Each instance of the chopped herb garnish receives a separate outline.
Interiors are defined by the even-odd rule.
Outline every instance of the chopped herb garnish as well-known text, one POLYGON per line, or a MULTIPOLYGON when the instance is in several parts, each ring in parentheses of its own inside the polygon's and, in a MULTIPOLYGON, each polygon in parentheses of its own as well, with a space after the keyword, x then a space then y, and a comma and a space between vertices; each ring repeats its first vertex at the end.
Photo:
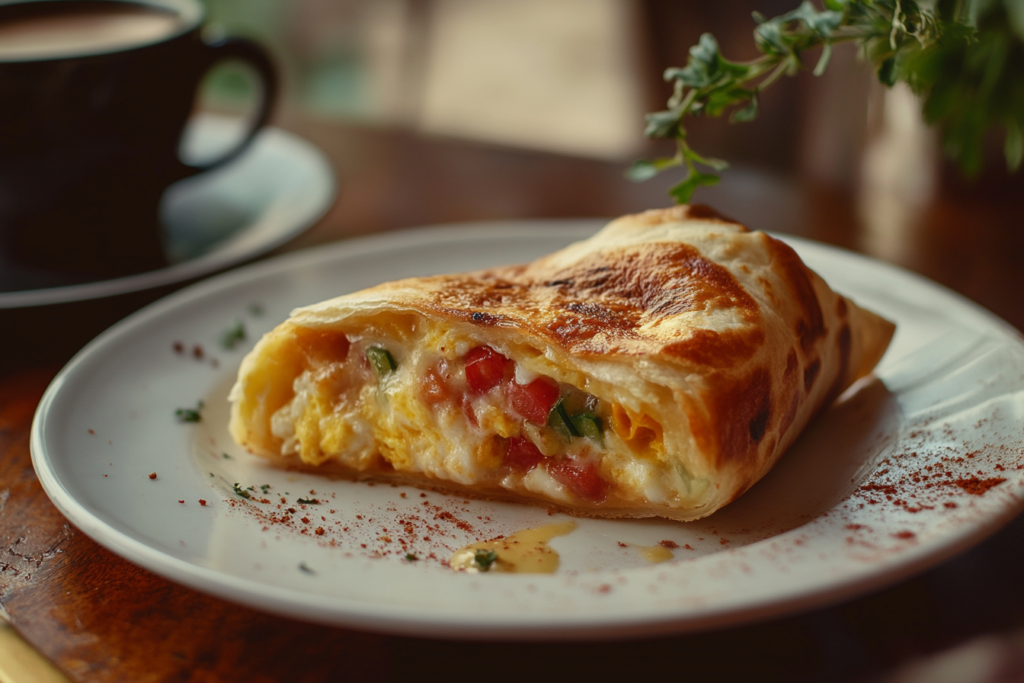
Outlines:
POLYGON ((407 553, 405 556, 405 559, 410 562, 414 562, 418 560, 419 559, 415 554, 411 553, 407 553))
POLYGON ((255 317, 263 316, 264 310, 262 305, 255 303, 249 305, 248 310, 251 315, 255 317))
POLYGON ((179 408, 175 410, 175 415, 179 422, 186 423, 197 423, 202 421, 201 411, 204 406, 204 402, 199 400, 195 409, 179 408))
POLYGON ((480 571, 488 572, 491 566, 498 558, 498 553, 494 550, 478 549, 474 551, 474 563, 479 567, 480 571))
POLYGON ((266 484, 263 485, 260 485, 260 487, 261 491, 265 494, 268 492, 272 485, 266 484))
POLYGON ((223 333, 220 338, 220 346, 226 350, 232 350, 240 343, 245 341, 247 337, 245 327, 243 321, 236 321, 235 325, 230 328, 223 333))
POLYGON ((375 346, 366 348, 366 354, 380 379, 385 377, 397 369, 397 364, 389 351, 383 347, 375 346))
POLYGON ((319 500, 315 498, 299 498, 296 503, 303 504, 320 504, 319 500))
POLYGON ((225 452, 221 454, 224 459, 232 459, 232 456, 225 452))
POLYGON ((315 574, 316 572, 308 566, 307 566, 305 562, 300 562, 298 566, 299 570, 305 573, 310 574, 315 574))
POLYGON ((239 483, 234 483, 233 488, 234 492, 238 495, 249 500, 251 497, 250 493, 244 489, 242 489, 239 483))

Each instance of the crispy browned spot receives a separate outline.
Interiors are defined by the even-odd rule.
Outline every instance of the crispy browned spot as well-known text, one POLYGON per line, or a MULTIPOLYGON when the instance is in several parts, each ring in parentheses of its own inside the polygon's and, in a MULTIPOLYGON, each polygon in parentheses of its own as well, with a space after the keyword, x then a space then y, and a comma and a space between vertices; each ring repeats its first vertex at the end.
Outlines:
POLYGON ((635 310, 648 319, 667 317, 693 310, 712 308, 739 308, 746 312, 757 311, 757 304, 727 269, 705 258, 692 245, 674 244, 654 244, 644 248, 623 249, 589 256, 573 266, 558 273, 548 281, 558 288, 558 295, 570 301, 600 301, 618 305, 619 310, 635 310))
POLYGON ((821 367, 821 363, 820 359, 816 359, 807 366, 804 372, 804 389, 806 393, 810 392, 813 385, 819 374, 821 367))
POLYGON ((781 272, 782 277, 789 286, 800 309, 800 314, 797 319, 795 330, 803 351, 807 353, 818 339, 825 334, 823 315, 815 292, 802 261, 792 248, 778 240, 768 238, 768 243, 775 265, 781 272))
POLYGON ((836 314, 840 320, 845 320, 847 313, 847 303, 844 297, 838 296, 836 303, 836 314))
POLYGON ((838 396, 846 385, 846 377, 848 373, 852 341, 851 331, 848 325, 844 324, 837 336, 837 342, 839 357, 839 362, 838 371, 832 386, 829 391, 823 404, 822 409, 827 408, 838 396))
POLYGON ((795 418, 800 404, 801 394, 798 388, 799 384, 797 376, 799 365, 797 354, 794 349, 790 349, 787 358, 787 365, 782 378, 782 386, 780 396, 785 407, 780 426, 780 433, 784 433, 795 418))
POLYGON ((738 222, 721 214, 714 209, 706 205, 700 204, 689 205, 687 214, 690 218, 699 219, 711 219, 734 224, 739 224, 738 222))
MULTIPOLYGON (((504 269, 499 276, 449 278, 429 307, 470 323, 485 326, 518 326, 533 330, 573 353, 602 352, 619 341, 644 337, 643 326, 690 311, 737 309, 740 319, 752 323, 759 318, 759 306, 727 269, 708 260, 689 244, 655 243, 635 247, 623 248, 590 255, 569 268, 554 272, 542 269, 504 269)), ((764 337, 760 330, 748 337, 726 340, 730 345, 726 350, 741 358, 764 337)), ((700 338, 690 353, 708 358, 707 338, 700 338)), ((680 346, 677 354, 688 353, 680 346)))
POLYGON ((663 352, 680 359, 716 368, 726 368, 740 365, 755 354, 766 338, 762 328, 745 328, 739 331, 720 332, 702 329, 695 330, 690 336, 683 340, 671 343, 663 347, 663 352))
POLYGON ((717 459, 719 466, 740 461, 755 453, 771 422, 772 410, 772 378, 768 369, 762 365, 745 377, 735 381, 728 386, 704 398, 708 403, 711 423, 717 427, 717 459))

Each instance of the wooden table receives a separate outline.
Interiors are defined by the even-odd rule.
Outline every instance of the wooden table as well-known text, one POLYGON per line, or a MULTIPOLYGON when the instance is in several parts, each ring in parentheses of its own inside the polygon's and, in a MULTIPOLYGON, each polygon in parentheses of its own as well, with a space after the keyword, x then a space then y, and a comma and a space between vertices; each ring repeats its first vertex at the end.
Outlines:
MULTIPOLYGON (((1024 569, 1024 517, 972 550, 911 580, 848 602, 762 623, 697 634, 610 643, 466 643, 391 636, 310 625, 259 613, 173 584, 112 555, 72 527, 47 500, 30 466, 28 435, 36 402, 66 356, 66 349, 0 375, 0 606, 23 637, 75 681, 239 681, 416 680, 444 675, 494 681, 537 675, 565 680, 604 680, 649 675, 700 680, 855 680, 893 670, 915 658, 958 645, 983 634, 1008 634, 1024 625, 1024 592, 1018 588, 1024 569)), ((340 182, 340 199, 325 219, 286 249, 306 247, 355 235, 427 224, 480 219, 546 217, 607 217, 667 204, 663 183, 634 185, 622 180, 622 165, 442 139, 425 139, 408 132, 326 123, 285 114, 280 123, 323 148, 334 162, 340 182)), ((905 236, 901 263, 968 296, 1024 329, 1024 288, 1018 262, 1024 254, 1024 184, 996 173, 989 185, 970 187, 947 177, 939 200, 923 208, 905 236)), ((798 234, 851 248, 864 248, 864 229, 851 194, 738 170, 704 199, 752 226, 798 234)))

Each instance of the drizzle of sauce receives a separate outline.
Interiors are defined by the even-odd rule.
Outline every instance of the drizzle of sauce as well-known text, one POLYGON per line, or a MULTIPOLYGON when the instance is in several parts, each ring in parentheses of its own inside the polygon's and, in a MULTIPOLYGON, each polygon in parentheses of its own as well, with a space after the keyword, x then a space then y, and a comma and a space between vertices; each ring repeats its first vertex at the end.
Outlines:
POLYGON ((674 554, 670 548, 678 547, 678 545, 669 541, 663 541, 656 545, 652 546, 641 546, 636 544, 621 542, 617 544, 622 548, 635 548, 641 557, 653 564, 659 563, 674 559, 674 554))
POLYGON ((648 561, 652 563, 659 563, 670 560, 674 558, 674 553, 669 549, 661 545, 647 546, 636 546, 641 556, 648 561))
POLYGON ((548 541, 556 537, 566 535, 573 531, 577 526, 576 521, 567 521, 530 529, 522 530, 503 538, 474 543, 460 549, 453 554, 449 562, 453 569, 474 573, 482 571, 522 573, 554 573, 559 565, 559 555, 548 546, 548 541), (483 570, 476 559, 478 551, 494 551, 498 556, 483 570))

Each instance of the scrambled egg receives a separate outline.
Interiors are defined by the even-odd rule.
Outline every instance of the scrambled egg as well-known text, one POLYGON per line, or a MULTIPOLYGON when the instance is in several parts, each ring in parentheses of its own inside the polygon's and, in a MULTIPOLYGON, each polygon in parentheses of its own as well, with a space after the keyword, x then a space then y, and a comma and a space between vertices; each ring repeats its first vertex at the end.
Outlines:
POLYGON ((661 427, 648 416, 631 416, 617 403, 604 411, 612 429, 605 429, 602 442, 584 438, 563 439, 551 429, 531 424, 511 413, 499 388, 475 396, 469 390, 461 357, 479 344, 470 339, 428 332, 410 344, 366 338, 354 340, 345 358, 307 369, 293 381, 294 397, 271 417, 271 432, 282 440, 282 455, 294 454, 311 466, 334 460, 360 472, 391 468, 470 486, 494 486, 520 492, 526 491, 571 505, 575 499, 571 490, 540 465, 523 472, 503 465, 509 438, 527 437, 544 456, 597 458, 599 474, 619 498, 664 504, 678 496, 672 476, 666 476, 661 427), (367 360, 366 349, 378 345, 394 354, 395 368, 380 376, 367 360), (446 394, 437 400, 425 400, 425 385, 431 372, 442 379, 446 394))

